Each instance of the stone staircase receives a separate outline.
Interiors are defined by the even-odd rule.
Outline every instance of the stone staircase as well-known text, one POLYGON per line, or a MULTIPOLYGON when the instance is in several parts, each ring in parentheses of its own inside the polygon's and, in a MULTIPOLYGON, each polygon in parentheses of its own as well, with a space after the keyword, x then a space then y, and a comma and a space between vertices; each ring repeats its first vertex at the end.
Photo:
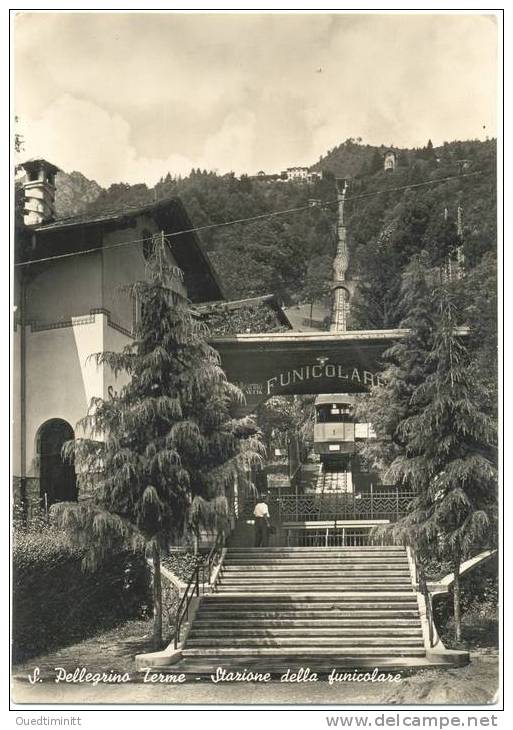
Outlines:
POLYGON ((297 657, 301 656, 337 658, 339 664, 353 665, 395 660, 404 661, 425 655, 416 595, 413 589, 406 550, 399 547, 342 547, 338 548, 228 548, 215 592, 203 597, 182 651, 183 657, 297 657))

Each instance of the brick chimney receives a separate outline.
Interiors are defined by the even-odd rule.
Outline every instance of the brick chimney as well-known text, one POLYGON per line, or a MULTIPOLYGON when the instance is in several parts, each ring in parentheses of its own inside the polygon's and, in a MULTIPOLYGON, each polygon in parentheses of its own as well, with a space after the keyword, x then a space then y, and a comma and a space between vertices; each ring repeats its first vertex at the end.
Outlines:
POLYGON ((31 159, 21 165, 26 174, 26 181, 24 185, 25 196, 24 211, 24 223, 28 226, 40 225, 52 221, 55 217, 55 175, 60 169, 43 159, 31 159))

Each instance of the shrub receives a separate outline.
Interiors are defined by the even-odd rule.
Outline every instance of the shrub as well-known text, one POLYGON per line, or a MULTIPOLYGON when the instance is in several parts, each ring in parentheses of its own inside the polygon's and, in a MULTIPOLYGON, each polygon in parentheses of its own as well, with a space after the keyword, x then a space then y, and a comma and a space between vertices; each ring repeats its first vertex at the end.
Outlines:
POLYGON ((35 655, 82 639, 102 629, 108 628, 125 619, 140 617, 147 611, 151 602, 148 579, 148 569, 143 555, 139 553, 121 552, 112 556, 110 560, 94 572, 86 573, 80 568, 84 550, 70 547, 63 533, 54 529, 47 529, 41 532, 23 530, 15 532, 13 547, 13 661, 22 661, 35 655))
POLYGON ((36 532, 46 531, 50 526, 48 515, 42 507, 38 503, 27 506, 21 501, 15 501, 13 505, 12 516, 12 521, 13 527, 16 532, 36 532))
POLYGON ((188 582, 195 568, 197 559, 192 552, 184 551, 174 551, 162 558, 162 564, 174 573, 179 578, 186 583, 188 582))

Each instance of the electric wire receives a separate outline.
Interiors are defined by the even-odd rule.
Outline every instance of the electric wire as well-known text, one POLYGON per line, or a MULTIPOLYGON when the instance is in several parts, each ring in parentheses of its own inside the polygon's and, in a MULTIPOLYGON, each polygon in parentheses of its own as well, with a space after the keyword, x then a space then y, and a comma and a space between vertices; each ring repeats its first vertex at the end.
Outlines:
MULTIPOLYGON (((338 204, 339 199, 335 200, 306 205, 257 215, 245 218, 193 227, 179 231, 163 234, 163 238, 167 239, 202 231, 234 225, 242 224, 308 210, 314 207, 323 208, 338 204)), ((154 240, 150 238, 141 238, 120 242, 106 246, 102 246, 40 258, 14 264, 15 267, 23 267, 35 264, 87 254, 103 250, 108 250, 154 240)), ((431 185, 472 176, 483 174, 480 170, 474 172, 432 180, 428 180, 396 187, 346 197, 345 202, 353 201, 419 187, 427 185, 431 185)), ((129 209, 126 213, 130 213, 129 209)))

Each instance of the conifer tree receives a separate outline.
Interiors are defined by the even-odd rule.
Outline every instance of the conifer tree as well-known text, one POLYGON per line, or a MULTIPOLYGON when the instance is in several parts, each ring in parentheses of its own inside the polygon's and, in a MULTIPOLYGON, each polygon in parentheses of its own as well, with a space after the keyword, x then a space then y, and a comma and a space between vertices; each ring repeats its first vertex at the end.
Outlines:
POLYGON ((463 322, 470 327, 469 347, 471 351, 486 391, 484 406, 490 414, 497 418, 498 402, 498 337, 497 310, 498 306, 497 297, 497 259, 494 253, 486 253, 477 266, 468 272, 458 283, 461 293, 461 307, 463 311, 463 322))
POLYGON ((430 161, 436 161, 436 153, 435 153, 432 141, 429 139, 426 146, 425 151, 425 159, 429 160, 430 161))
POLYGON ((399 327, 408 330, 406 337, 394 343, 383 355, 385 367, 382 373, 382 383, 372 389, 371 394, 361 399, 358 406, 358 414, 365 422, 372 423, 377 435, 377 439, 365 441, 360 453, 372 466, 382 472, 389 468, 396 457, 404 453, 405 441, 399 429, 401 422, 418 410, 418 404, 414 410, 411 401, 414 391, 425 379, 428 369, 426 359, 432 343, 434 320, 433 295, 433 272, 429 269, 426 255, 418 255, 413 258, 403 275, 401 286, 400 309, 402 316, 399 327))
POLYGON ((147 280, 130 285, 129 292, 138 302, 141 315, 134 342, 126 346, 122 352, 103 352, 96 355, 96 362, 129 380, 112 399, 93 398, 88 415, 79 423, 85 435, 66 445, 66 456, 74 459, 81 487, 90 490, 92 499, 59 505, 56 518, 73 541, 88 547, 84 567, 93 567, 106 558, 115 547, 123 544, 142 545, 151 552, 153 564, 154 646, 160 647, 162 636, 162 612, 159 555, 170 539, 182 533, 187 526, 225 529, 228 516, 227 494, 236 479, 243 479, 250 467, 261 462, 262 446, 252 423, 231 417, 231 407, 242 400, 242 393, 227 381, 216 352, 206 341, 207 330, 194 316, 176 284, 182 272, 168 263, 164 242, 158 242, 149 263, 147 280))
POLYGON ((430 551, 450 558, 455 576, 453 596, 456 640, 461 641, 460 572, 461 561, 475 548, 494 542, 497 503, 496 492, 497 474, 495 445, 496 429, 494 419, 482 408, 485 401, 482 382, 468 350, 457 333, 454 295, 448 284, 440 286, 438 320, 427 362, 431 371, 415 389, 411 397, 411 404, 416 411, 401 422, 397 429, 405 445, 404 451, 396 457, 388 472, 394 481, 409 484, 418 493, 408 514, 393 527, 395 538, 402 542, 412 542, 425 554, 430 551))

